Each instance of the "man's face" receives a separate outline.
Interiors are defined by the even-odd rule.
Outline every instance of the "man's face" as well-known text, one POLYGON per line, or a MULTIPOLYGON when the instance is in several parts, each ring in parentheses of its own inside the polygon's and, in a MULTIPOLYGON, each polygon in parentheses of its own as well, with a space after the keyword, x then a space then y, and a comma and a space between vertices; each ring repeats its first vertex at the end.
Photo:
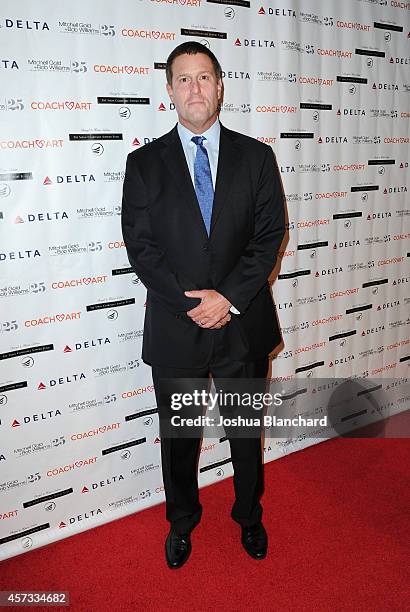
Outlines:
POLYGON ((172 85, 167 84, 167 90, 171 100, 175 105, 179 120, 182 124, 193 132, 198 134, 207 130, 214 122, 218 114, 218 108, 221 97, 222 87, 222 81, 217 79, 211 59, 203 53, 185 54, 177 57, 172 64, 172 85))

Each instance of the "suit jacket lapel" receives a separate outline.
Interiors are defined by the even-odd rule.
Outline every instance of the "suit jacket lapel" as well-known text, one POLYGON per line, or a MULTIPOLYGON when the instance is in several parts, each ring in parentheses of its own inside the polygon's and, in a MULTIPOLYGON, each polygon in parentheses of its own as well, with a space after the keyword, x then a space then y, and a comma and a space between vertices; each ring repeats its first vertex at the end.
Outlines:
POLYGON ((219 216, 224 204, 228 198, 235 174, 238 169, 242 154, 240 149, 234 142, 232 133, 221 124, 217 174, 214 199, 211 221, 211 236, 219 216))
POLYGON ((168 170, 173 177, 176 185, 181 193, 181 201, 187 212, 198 226, 203 234, 204 239, 208 239, 208 237, 201 213, 193 184, 191 178, 182 145, 178 133, 176 126, 172 131, 168 133, 168 137, 165 141, 166 145, 161 152, 162 157, 168 170))

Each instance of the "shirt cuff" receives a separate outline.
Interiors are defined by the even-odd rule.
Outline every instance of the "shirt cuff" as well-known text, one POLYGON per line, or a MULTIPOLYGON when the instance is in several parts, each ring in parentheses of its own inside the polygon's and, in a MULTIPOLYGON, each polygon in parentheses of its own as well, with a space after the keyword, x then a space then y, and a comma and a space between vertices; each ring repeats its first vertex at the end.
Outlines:
POLYGON ((233 306, 230 307, 230 312, 231 312, 238 315, 240 314, 240 311, 233 306))

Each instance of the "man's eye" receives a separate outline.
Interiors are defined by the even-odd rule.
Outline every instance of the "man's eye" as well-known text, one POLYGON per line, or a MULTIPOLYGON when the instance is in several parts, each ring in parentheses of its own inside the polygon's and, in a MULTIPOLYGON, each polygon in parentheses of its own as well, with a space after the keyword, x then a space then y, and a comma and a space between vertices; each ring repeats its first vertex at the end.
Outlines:
POLYGON ((209 76, 207 75, 203 75, 200 77, 204 80, 208 80, 209 78, 209 76))

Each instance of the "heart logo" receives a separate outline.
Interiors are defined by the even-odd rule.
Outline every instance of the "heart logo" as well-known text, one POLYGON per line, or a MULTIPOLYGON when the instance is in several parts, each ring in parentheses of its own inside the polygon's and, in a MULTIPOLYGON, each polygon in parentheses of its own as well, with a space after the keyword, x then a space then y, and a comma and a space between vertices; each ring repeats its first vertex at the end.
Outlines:
POLYGON ((37 147, 42 148, 44 146, 45 142, 46 141, 42 140, 36 139, 36 145, 37 147))
POLYGON ((89 278, 84 278, 82 279, 84 284, 89 284, 91 281, 91 277, 87 277, 89 278))
POLYGON ((153 31, 152 34, 154 38, 159 38, 160 36, 160 32, 158 31, 153 31))
POLYGON ((66 100, 65 105, 69 110, 72 110, 74 107, 74 101, 67 101, 66 100))
POLYGON ((63 314, 57 314, 56 317, 57 320, 61 322, 62 321, 65 319, 65 315, 63 314))
POLYGON ((131 66, 125 66, 125 69, 128 74, 131 74, 133 70, 133 67, 131 66))

